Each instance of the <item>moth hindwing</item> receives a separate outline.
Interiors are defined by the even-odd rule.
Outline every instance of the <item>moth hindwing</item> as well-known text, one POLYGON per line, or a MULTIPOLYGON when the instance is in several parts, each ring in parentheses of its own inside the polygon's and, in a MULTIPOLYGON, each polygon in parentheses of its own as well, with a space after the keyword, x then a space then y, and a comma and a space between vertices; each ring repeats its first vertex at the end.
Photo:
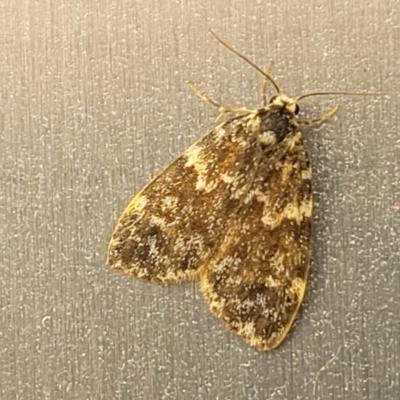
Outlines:
POLYGON ((142 279, 157 282, 173 282, 190 279, 198 279, 203 293, 213 312, 225 321, 229 327, 258 349, 269 350, 279 345, 289 331, 303 299, 309 271, 311 222, 313 205, 310 162, 298 126, 321 121, 330 117, 336 112, 337 106, 330 113, 309 122, 296 119, 299 98, 291 98, 283 94, 266 73, 264 77, 272 82, 278 93, 269 102, 257 110, 223 108, 194 88, 195 92, 205 101, 219 107, 221 113, 236 113, 186 150, 180 157, 155 178, 135 196, 122 215, 116 227, 109 245, 108 262, 113 268, 142 279))

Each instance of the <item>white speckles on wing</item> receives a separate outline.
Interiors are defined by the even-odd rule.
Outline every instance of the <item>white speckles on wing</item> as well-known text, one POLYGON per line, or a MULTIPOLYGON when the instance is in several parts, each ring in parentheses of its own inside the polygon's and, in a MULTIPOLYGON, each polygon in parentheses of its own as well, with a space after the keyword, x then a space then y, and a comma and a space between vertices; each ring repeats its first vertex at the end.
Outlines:
MULTIPOLYGON (((215 128, 214 129, 215 142, 218 144, 219 143, 224 139, 225 139, 227 134, 226 124, 227 123, 223 122, 215 128)), ((232 130, 237 129, 237 126, 234 123, 230 125, 232 130)))
POLYGON ((179 202, 179 198, 175 196, 165 196, 165 197, 161 199, 161 207, 164 213, 165 211, 166 213, 173 210, 178 206, 179 202))
POLYGON ((304 180, 311 180, 312 176, 311 169, 305 169, 301 171, 301 178, 304 180))
POLYGON ((203 190, 207 184, 207 180, 209 173, 210 164, 209 161, 204 159, 200 154, 205 151, 201 146, 195 145, 188 149, 185 153, 187 160, 184 167, 193 167, 197 175, 196 190, 199 191, 203 190))
POLYGON ((232 184, 235 180, 235 176, 230 173, 225 172, 220 175, 220 179, 225 183, 228 184, 232 184))
POLYGON ((232 256, 228 256, 222 260, 218 263, 215 264, 213 270, 216 275, 221 275, 227 271, 233 263, 233 259, 234 260, 232 256))
POLYGON ((264 208, 264 212, 262 217, 262 221, 264 224, 272 229, 274 229, 278 226, 285 220, 291 220, 295 221, 299 225, 303 221, 305 217, 309 218, 312 214, 312 204, 310 200, 305 200, 298 204, 289 203, 280 213, 275 213, 268 203, 265 203, 264 208))
POLYGON ((253 337, 255 332, 255 325, 253 321, 246 323, 240 328, 239 333, 245 337, 253 337))
POLYGON ((150 250, 150 255, 156 258, 157 258, 160 252, 157 244, 157 240, 156 237, 150 236, 148 236, 147 240, 147 244, 150 250))
POLYGON ((151 225, 156 226, 158 226, 162 228, 165 227, 166 223, 166 221, 164 217, 160 217, 156 215, 151 215, 150 217, 150 221, 151 225))
POLYGON ((295 293, 301 298, 302 298, 305 292, 306 282, 302 279, 296 278, 292 280, 292 282, 291 287, 294 293, 295 293))
POLYGON ((145 208, 147 204, 147 200, 146 196, 143 192, 143 191, 139 193, 129 205, 125 212, 131 212, 132 210, 139 211, 143 211, 145 208))

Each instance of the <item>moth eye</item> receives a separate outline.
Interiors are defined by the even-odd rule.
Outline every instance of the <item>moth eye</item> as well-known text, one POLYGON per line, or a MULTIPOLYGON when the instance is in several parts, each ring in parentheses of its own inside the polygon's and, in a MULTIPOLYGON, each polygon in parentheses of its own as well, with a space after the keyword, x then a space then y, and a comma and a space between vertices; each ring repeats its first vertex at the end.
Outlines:
POLYGON ((298 114, 300 110, 298 105, 296 103, 295 112, 294 112, 296 116, 298 114))

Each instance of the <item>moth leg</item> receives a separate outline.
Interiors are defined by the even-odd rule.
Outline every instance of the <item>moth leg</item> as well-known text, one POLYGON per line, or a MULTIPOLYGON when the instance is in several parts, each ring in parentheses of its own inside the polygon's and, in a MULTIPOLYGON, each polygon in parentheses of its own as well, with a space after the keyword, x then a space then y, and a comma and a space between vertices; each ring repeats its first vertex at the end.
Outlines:
POLYGON ((191 82, 189 82, 189 85, 193 92, 204 102, 210 105, 218 108, 219 109, 223 107, 218 103, 206 95, 201 91, 191 82))
POLYGON ((297 124, 300 125, 307 126, 329 119, 339 110, 340 106, 338 105, 336 105, 333 109, 325 114, 318 118, 307 120, 296 120, 297 124))
POLYGON ((231 113, 235 113, 248 114, 252 112, 252 110, 244 107, 237 107, 239 108, 231 107, 225 107, 221 105, 206 95, 196 87, 193 83, 189 82, 189 86, 198 97, 204 102, 210 105, 218 108, 219 114, 216 119, 217 122, 224 114, 231 113))
MULTIPOLYGON (((266 95, 268 83, 270 81, 265 77, 264 77, 262 89, 261 98, 261 107, 264 108, 267 106, 267 95, 266 95)), ((266 69, 265 72, 266 75, 270 75, 272 69, 274 64, 272 60, 270 61, 269 61, 266 69)))
POLYGON ((222 106, 219 109, 219 114, 215 120, 215 122, 219 121, 221 117, 225 114, 230 113, 237 113, 241 114, 241 117, 246 115, 254 111, 245 107, 237 108, 226 108, 222 106))

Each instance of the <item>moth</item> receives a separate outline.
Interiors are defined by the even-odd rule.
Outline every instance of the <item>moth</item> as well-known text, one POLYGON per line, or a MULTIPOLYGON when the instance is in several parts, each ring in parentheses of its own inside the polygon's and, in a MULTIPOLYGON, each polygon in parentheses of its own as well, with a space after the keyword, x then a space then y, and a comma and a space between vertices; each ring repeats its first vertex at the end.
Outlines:
POLYGON ((221 43, 264 75, 261 107, 257 109, 222 107, 191 84, 192 89, 205 102, 219 109, 219 116, 227 115, 226 119, 189 148, 136 195, 121 216, 110 241, 108 252, 108 263, 113 268, 135 277, 154 282, 176 282, 186 280, 199 280, 201 289, 212 311, 249 344, 261 350, 271 350, 281 343, 290 329, 304 297, 309 273, 311 224, 313 207, 310 160, 299 127, 324 121, 332 117, 338 109, 338 105, 321 117, 309 120, 298 119, 299 101, 310 96, 334 93, 313 93, 293 98, 283 94, 269 73, 271 63, 265 72, 212 33, 221 43), (267 104, 266 97, 267 81, 274 86, 276 93, 267 104))

